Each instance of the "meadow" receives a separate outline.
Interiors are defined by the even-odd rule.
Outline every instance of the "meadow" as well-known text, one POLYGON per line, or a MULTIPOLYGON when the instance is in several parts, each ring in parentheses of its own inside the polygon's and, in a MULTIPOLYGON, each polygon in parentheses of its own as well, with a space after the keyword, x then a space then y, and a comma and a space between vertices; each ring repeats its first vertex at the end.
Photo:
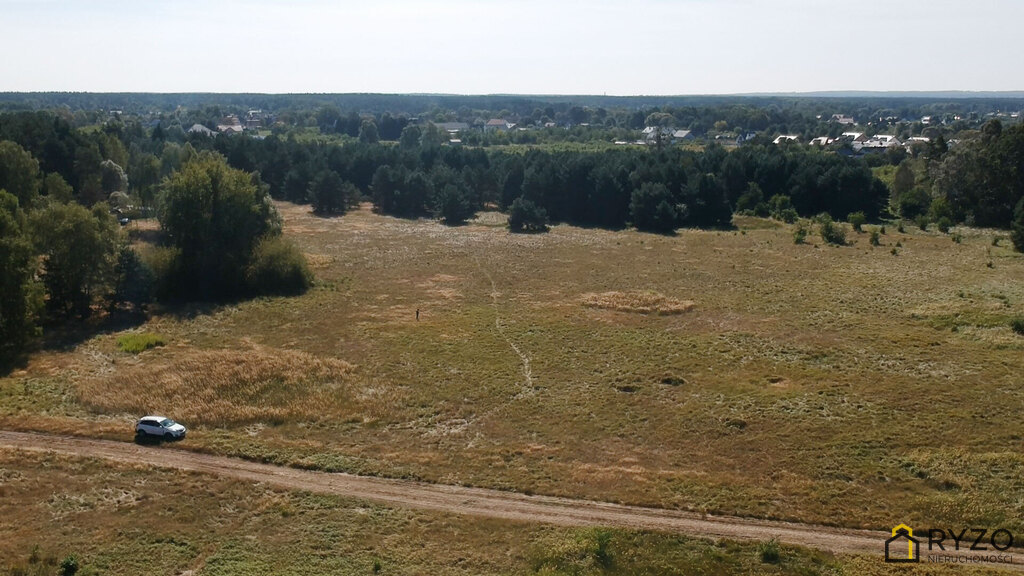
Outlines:
MULTIPOLYGON (((317 275, 317 287, 302 297, 261 299, 218 306, 156 310, 147 323, 33 353, 27 365, 0 379, 0 427, 131 439, 132 421, 144 412, 160 412, 191 426, 189 438, 179 447, 295 466, 755 517, 875 529, 906 523, 1001 526, 1024 531, 1024 428, 1024 338, 1011 331, 1010 320, 1024 315, 1024 259, 995 231, 958 228, 959 243, 951 235, 888 224, 879 246, 870 246, 868 233, 847 232, 851 246, 827 246, 814 234, 803 246, 793 243, 793 226, 756 218, 736 218, 734 230, 682 230, 674 236, 556 226, 547 234, 510 235, 500 214, 487 211, 463 227, 376 215, 366 206, 341 218, 316 218, 308 207, 281 203, 286 235, 303 247, 317 275), (158 335, 162 345, 136 352, 122 350, 117 341, 127 335, 158 335)), ((146 230, 134 231, 144 251, 146 230)))
MULTIPOLYGON (((54 576, 73 558, 79 576, 157 574, 182 576, 244 574, 373 574, 502 575, 506 574, 625 575, 656 574, 720 575, 733 574, 870 575, 887 573, 888 566, 874 558, 840 557, 769 543, 714 542, 665 534, 619 530, 557 528, 391 508, 340 497, 278 490, 267 486, 189 473, 114 465, 96 460, 0 449, 0 574, 54 576)), ((928 568, 923 565, 904 571, 908 574, 989 574, 993 571, 956 567, 928 568)))

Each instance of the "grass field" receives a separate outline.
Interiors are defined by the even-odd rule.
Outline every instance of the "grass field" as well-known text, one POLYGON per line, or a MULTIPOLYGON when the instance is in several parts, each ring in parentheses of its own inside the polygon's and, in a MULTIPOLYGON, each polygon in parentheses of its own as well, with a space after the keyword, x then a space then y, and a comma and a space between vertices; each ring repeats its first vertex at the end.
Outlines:
POLYGON ((868 233, 850 233, 851 247, 826 247, 815 235, 807 245, 794 245, 791 227, 759 219, 737 219, 737 231, 685 231, 669 236, 557 226, 544 235, 510 235, 500 214, 487 213, 464 227, 378 216, 366 209, 335 219, 316 218, 304 207, 280 204, 286 231, 310 257, 319 284, 300 298, 255 300, 216 308, 164 312, 131 331, 100 334, 72 346, 35 353, 25 368, 0 379, 0 426, 130 438, 133 419, 146 411, 162 412, 192 427, 184 447, 293 465, 694 510, 886 530, 896 523, 1003 526, 1024 531, 1024 428, 1024 339, 1010 330, 1010 319, 1024 315, 1024 259, 990 231, 962 229, 960 244, 947 235, 889 226, 878 247, 869 246, 868 233), (166 344, 135 354, 119 351, 118 338, 134 332, 159 334, 166 344))
MULTIPOLYGON (((273 574, 440 574, 572 574, 671 574, 704 575, 746 574, 859 575, 885 574, 888 567, 876 559, 838 557, 767 543, 712 542, 653 533, 616 530, 555 528, 394 509, 342 498, 277 489, 200 475, 115 466, 93 460, 0 450, 0 574, 54 575, 65 558, 76 557, 82 576, 156 574, 182 575, 273 574)), ((957 568, 936 571, 919 568, 906 574, 982 574, 988 572, 957 568)))

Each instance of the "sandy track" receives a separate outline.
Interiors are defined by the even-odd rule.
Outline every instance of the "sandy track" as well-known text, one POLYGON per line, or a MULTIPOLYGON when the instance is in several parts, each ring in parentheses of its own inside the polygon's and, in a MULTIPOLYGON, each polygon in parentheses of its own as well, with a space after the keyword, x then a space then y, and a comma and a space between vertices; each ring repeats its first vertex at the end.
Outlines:
MULTIPOLYGON (((605 526, 662 531, 713 539, 764 540, 775 538, 782 542, 836 553, 867 554, 881 557, 886 533, 722 516, 703 516, 684 512, 546 496, 529 496, 510 492, 296 469, 186 451, 167 446, 145 446, 132 443, 33 433, 0 431, 0 448, 52 452, 76 456, 103 459, 125 464, 168 468, 216 475, 272 485, 283 488, 338 495, 396 506, 517 521, 572 526, 605 526)), ((1024 570, 1015 548, 1013 569, 1024 570)), ((959 552, 969 556, 987 553, 959 552)))

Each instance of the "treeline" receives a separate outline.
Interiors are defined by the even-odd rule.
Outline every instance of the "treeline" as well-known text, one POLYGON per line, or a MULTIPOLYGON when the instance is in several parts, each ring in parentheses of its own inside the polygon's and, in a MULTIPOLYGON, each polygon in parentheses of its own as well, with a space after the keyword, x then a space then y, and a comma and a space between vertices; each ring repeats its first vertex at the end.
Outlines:
POLYGON ((1005 128, 999 120, 992 120, 983 125, 977 136, 946 151, 933 149, 924 155, 906 158, 899 163, 892 176, 890 204, 892 213, 902 218, 914 221, 923 229, 934 223, 941 230, 958 223, 977 226, 1011 229, 1015 246, 1024 252, 1024 125, 1005 128))
MULTIPOLYGON (((502 112, 524 118, 539 110, 551 118, 563 117, 568 121, 574 113, 577 121, 584 121, 579 112, 589 110, 598 115, 601 108, 607 113, 679 109, 736 110, 738 114, 747 114, 741 109, 790 111, 813 118, 821 114, 843 113, 865 118, 940 116, 948 114, 977 114, 1024 109, 1024 97, 1019 93, 993 94, 975 98, 966 94, 947 93, 842 95, 777 95, 725 96, 703 95, 681 96, 622 96, 576 95, 571 96, 400 94, 245 94, 175 93, 82 93, 60 92, 0 93, 0 110, 44 110, 67 109, 72 111, 119 110, 131 114, 158 112, 175 112, 181 109, 221 108, 227 113, 256 108, 274 112, 314 111, 321 107, 336 107, 342 110, 378 116, 386 112, 396 116, 424 116, 445 115, 453 120, 471 118, 479 113, 496 115, 502 112)), ((717 113, 712 121, 733 119, 717 113)))
POLYGON ((329 172, 350 185, 348 197, 356 190, 370 197, 379 211, 408 218, 432 214, 459 223, 489 203, 506 210, 520 196, 546 211, 551 221, 614 228, 632 225, 665 231, 684 226, 709 227, 728 225, 737 209, 767 215, 774 207, 807 216, 826 212, 839 219, 858 211, 876 219, 887 203, 888 190, 861 161, 810 148, 751 145, 731 152, 712 144, 702 151, 667 149, 658 151, 626 148, 595 152, 552 152, 534 149, 523 153, 443 146, 408 127, 397 146, 352 143, 344 146, 308 143, 271 137, 264 140, 220 138, 207 142, 238 168, 258 172, 274 197, 300 203, 315 203, 325 195, 316 192, 329 172), (649 211, 660 211, 661 217, 651 220, 649 211))
POLYGON ((88 133, 71 129, 60 119, 46 113, 0 116, 0 134, 13 140, 0 139, 0 361, 16 353, 38 332, 40 326, 89 316, 98 310, 139 312, 153 299, 214 301, 261 294, 292 294, 308 289, 312 278, 302 254, 281 236, 281 222, 269 198, 266 185, 255 175, 230 167, 224 158, 211 151, 198 151, 189 145, 153 141, 150 134, 134 134, 119 127, 88 133), (131 213, 142 214, 147 201, 160 217, 159 244, 138 252, 118 222, 131 213), (139 178, 130 185, 129 174, 139 178), (128 172, 115 159, 130 167, 128 172))

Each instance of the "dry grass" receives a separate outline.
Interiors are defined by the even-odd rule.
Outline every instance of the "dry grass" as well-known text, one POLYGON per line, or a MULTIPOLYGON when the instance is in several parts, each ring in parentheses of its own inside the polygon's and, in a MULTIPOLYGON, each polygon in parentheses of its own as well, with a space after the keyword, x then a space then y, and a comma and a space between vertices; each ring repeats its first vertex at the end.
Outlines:
POLYGON ((346 402, 351 400, 351 390, 347 383, 354 366, 341 360, 316 357, 308 353, 256 346, 246 350, 215 350, 191 352, 181 358, 152 357, 106 377, 85 379, 76 383, 79 397, 84 405, 97 412, 141 414, 148 413, 173 414, 182 421, 201 425, 224 426, 261 422, 266 423, 329 420, 341 416, 346 402))
POLYGON ((584 306, 617 311, 644 314, 671 315, 680 314, 690 311, 695 306, 694 302, 674 299, 653 291, 634 290, 625 292, 612 291, 598 294, 594 293, 584 294, 581 299, 584 306))
MULTIPOLYGON (((778 565, 763 563, 756 543, 716 542, 656 533, 619 530, 556 528, 391 508, 344 498, 281 490, 262 485, 197 474, 117 466, 101 461, 0 449, 0 574, 55 574, 61 559, 73 553, 78 558, 82 574, 126 575, 157 574, 216 576, 235 574, 309 575, 422 574, 440 575, 541 574, 614 575, 651 574, 728 574, 880 575, 892 572, 878 557, 839 557, 781 545, 778 565)), ((994 572, 964 566, 942 567, 922 565, 900 570, 907 575, 990 574, 994 572)))
POLYGON ((1011 332, 1010 320, 1024 314, 1024 256, 991 244, 991 232, 964 232, 962 243, 912 227, 882 235, 882 247, 870 247, 867 234, 851 234, 852 246, 794 245, 791 227, 739 219, 743 232, 681 230, 675 237, 556 226, 544 235, 510 235, 492 214, 460 228, 380 216, 363 209, 333 219, 314 218, 307 207, 280 204, 286 231, 317 264, 318 287, 302 297, 259 299, 190 314, 157 316, 138 329, 167 335, 169 345, 133 356, 117 351, 116 334, 101 334, 73 348, 34 354, 24 372, 0 380, 0 426, 130 436, 127 413, 155 408, 192 426, 183 447, 314 467, 715 512, 885 529, 896 519, 923 525, 982 523, 1024 530, 1024 512, 1020 415, 1024 410, 1024 339, 1011 332), (584 306, 580 295, 663 294, 672 306, 689 299, 699 304, 683 314, 634 313, 584 306), (358 364, 360 368, 325 377, 315 360, 358 364), (253 378, 237 359, 263 367, 253 378), (172 395, 154 385, 159 379, 171 382, 172 395))

